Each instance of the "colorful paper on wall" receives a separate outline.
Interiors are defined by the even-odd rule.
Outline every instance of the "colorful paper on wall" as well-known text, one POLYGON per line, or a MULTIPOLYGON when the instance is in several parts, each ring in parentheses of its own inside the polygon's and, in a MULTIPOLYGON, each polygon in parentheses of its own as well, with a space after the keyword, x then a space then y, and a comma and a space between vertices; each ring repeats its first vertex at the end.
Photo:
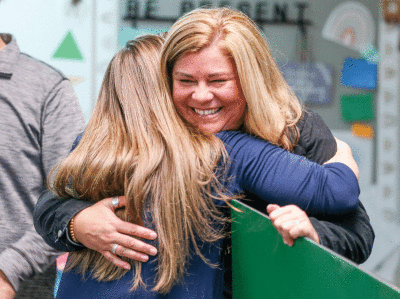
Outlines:
POLYGON ((332 11, 327 20, 322 31, 322 36, 326 39, 336 42, 354 50, 361 51, 365 45, 369 45, 374 44, 375 34, 375 23, 372 14, 366 6, 357 2, 349 1, 339 5, 332 11))
POLYGON ((345 86, 354 88, 371 89, 375 89, 377 85, 377 64, 368 61, 364 59, 346 58, 343 65, 341 76, 341 83, 345 86))
POLYGON ((372 120, 374 117, 374 109, 373 96, 370 94, 348 94, 341 96, 341 116, 344 121, 361 121, 372 120))
POLYGON ((66 35, 54 54, 53 53, 53 58, 63 59, 78 60, 83 60, 83 57, 73 36, 71 31, 69 31, 66 35))
POLYGON ((288 84, 293 90, 300 101, 304 103, 311 103, 326 104, 330 102, 332 93, 332 67, 328 65, 320 63, 301 63, 292 62, 285 64, 280 64, 280 68, 284 77, 288 84))
POLYGON ((374 136, 374 131, 372 126, 368 124, 358 123, 354 123, 351 128, 352 132, 352 136, 353 134, 354 136, 368 139, 372 139, 374 136))

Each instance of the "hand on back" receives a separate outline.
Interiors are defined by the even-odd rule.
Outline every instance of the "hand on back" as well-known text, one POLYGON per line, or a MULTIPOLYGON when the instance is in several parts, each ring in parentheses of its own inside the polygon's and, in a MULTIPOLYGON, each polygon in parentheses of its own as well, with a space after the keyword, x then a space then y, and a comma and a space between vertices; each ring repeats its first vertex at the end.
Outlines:
POLYGON ((112 262, 117 266, 121 268, 129 269, 130 265, 117 256, 121 256, 144 262, 148 260, 148 255, 156 255, 158 249, 138 239, 140 238, 150 240, 154 240, 157 236, 155 232, 149 229, 127 222, 121 220, 115 214, 115 209, 125 206, 126 202, 124 197, 120 195, 118 205, 114 206, 112 202, 112 198, 106 198, 87 208, 81 211, 74 216, 74 233, 77 240, 88 248, 98 251, 106 258, 112 262), (113 247, 117 244, 115 253, 112 253, 113 247))

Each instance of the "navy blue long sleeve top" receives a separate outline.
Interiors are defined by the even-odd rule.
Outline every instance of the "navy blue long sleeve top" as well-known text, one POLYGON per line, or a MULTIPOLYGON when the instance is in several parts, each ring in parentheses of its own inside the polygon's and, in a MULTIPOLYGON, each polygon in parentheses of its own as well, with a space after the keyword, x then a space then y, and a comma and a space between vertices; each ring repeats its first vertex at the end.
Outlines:
MULTIPOLYGON (((224 142, 230 158, 224 173, 226 180, 220 181, 231 194, 237 194, 247 191, 267 200, 272 203, 284 204, 296 204, 303 209, 316 213, 339 213, 356 209, 358 202, 359 188, 357 179, 352 171, 346 165, 339 163, 334 163, 322 166, 290 153, 265 141, 240 132, 220 132, 217 136, 224 142)), ((147 285, 133 292, 129 291, 133 275, 132 270, 119 280, 108 282, 99 282, 88 276, 84 281, 81 275, 72 270, 63 274, 57 297, 58 299, 69 298, 101 298, 111 294, 116 298, 223 298, 224 280, 224 266, 222 260, 222 239, 212 244, 205 243, 200 245, 203 255, 219 267, 211 267, 195 254, 188 263, 187 274, 184 279, 174 286, 169 294, 163 295, 151 292, 156 274, 157 258, 152 256, 148 262, 142 264, 142 276, 147 285)), ((153 229, 151 223, 143 224, 153 229)), ((222 201, 215 204, 223 205, 222 201)))

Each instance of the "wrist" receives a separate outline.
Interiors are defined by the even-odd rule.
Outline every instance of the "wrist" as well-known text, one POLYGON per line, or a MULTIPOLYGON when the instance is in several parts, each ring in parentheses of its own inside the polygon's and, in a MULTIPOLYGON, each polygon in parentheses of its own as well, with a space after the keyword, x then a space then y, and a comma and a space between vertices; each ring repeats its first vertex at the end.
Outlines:
POLYGON ((74 227, 75 221, 75 216, 77 215, 74 215, 71 219, 68 226, 68 232, 69 236, 73 242, 78 243, 76 244, 81 244, 76 237, 75 232, 75 225, 74 227))

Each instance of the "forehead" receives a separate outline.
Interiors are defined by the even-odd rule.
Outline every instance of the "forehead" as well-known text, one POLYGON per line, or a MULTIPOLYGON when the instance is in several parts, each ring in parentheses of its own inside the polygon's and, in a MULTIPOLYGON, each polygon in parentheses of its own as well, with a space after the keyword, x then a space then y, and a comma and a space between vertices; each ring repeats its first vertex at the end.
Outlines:
POLYGON ((236 72, 235 64, 233 60, 226 50, 217 44, 214 44, 194 52, 189 52, 180 57, 176 62, 173 69, 174 72, 184 72, 184 73, 196 71, 205 72, 236 72))

